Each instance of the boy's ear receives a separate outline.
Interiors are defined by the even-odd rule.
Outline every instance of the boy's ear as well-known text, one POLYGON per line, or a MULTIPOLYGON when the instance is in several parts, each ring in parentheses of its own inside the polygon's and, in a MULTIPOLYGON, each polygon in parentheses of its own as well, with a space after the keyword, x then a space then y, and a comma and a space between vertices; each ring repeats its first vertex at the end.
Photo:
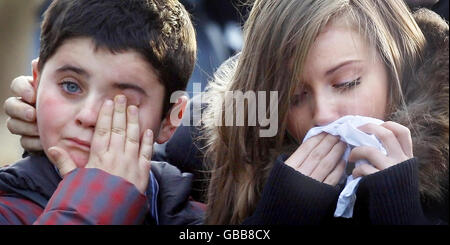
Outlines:
POLYGON ((36 92, 39 83, 40 71, 39 73, 38 64, 39 58, 37 58, 31 61, 32 71, 33 81, 32 83, 33 87, 35 90, 36 92))
POLYGON ((173 106, 168 114, 163 120, 161 124, 160 129, 156 138, 156 142, 160 144, 167 142, 172 136, 173 135, 175 131, 181 123, 188 102, 188 98, 187 97, 183 95, 183 96, 179 97, 177 103, 173 106))

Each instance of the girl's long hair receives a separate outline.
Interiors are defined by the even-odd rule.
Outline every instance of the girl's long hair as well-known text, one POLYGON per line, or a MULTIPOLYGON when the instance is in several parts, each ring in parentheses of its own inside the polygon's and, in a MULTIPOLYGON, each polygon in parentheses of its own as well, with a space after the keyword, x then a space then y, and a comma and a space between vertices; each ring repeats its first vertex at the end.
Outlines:
MULTIPOLYGON (((408 74, 419 57, 425 45, 425 39, 406 5, 400 0, 256 0, 244 27, 244 46, 239 59, 231 62, 217 73, 208 90, 208 106, 203 116, 205 128, 204 135, 207 140, 206 160, 211 164, 210 181, 208 189, 206 220, 206 224, 238 224, 253 213, 276 157, 282 153, 290 153, 299 146, 286 132, 286 120, 292 95, 299 83, 299 76, 303 71, 303 65, 310 49, 317 36, 327 23, 336 19, 348 21, 376 50, 385 63, 390 78, 389 99, 390 112, 396 107, 404 105, 402 94, 401 80, 408 74), (278 133, 273 137, 259 137, 261 126, 256 121, 256 126, 247 126, 248 117, 245 126, 224 126, 225 109, 235 107, 235 102, 225 103, 224 95, 225 91, 267 91, 278 91, 278 133)), ((250 106, 248 102, 244 107, 246 116, 250 106)), ((270 102, 266 99, 267 109, 270 102)))

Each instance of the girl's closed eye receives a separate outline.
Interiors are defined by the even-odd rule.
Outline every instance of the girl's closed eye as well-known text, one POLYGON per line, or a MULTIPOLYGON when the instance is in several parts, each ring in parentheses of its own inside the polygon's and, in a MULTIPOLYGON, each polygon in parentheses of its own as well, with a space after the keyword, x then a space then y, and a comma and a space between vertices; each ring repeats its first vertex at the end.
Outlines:
POLYGON ((60 84, 61 87, 66 93, 71 94, 77 94, 81 93, 81 88, 76 82, 68 80, 63 80, 60 84))
POLYGON ((361 77, 358 77, 358 78, 351 81, 337 84, 334 84, 333 87, 340 90, 340 91, 344 92, 354 88, 357 86, 361 84, 361 77))

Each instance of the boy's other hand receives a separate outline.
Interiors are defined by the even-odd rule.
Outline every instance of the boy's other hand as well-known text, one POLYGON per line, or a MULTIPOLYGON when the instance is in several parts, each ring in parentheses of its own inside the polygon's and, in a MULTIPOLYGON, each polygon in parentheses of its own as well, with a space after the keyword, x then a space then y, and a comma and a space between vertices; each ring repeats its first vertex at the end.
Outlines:
MULTIPOLYGON (((11 90, 16 97, 9 97, 4 103, 4 111, 9 116, 6 123, 9 131, 14 134, 22 136, 20 141, 23 148, 28 151, 41 151, 42 149, 36 121, 36 111, 35 106, 36 96, 36 92, 32 84, 33 78, 30 76, 19 76, 12 81, 11 86, 11 90)), ((33 60, 33 62, 37 62, 37 60, 33 60)))
MULTIPOLYGON (((139 117, 138 108, 132 105, 127 107, 126 97, 122 95, 117 95, 113 103, 110 99, 104 103, 99 113, 93 138, 91 144, 89 160, 85 168, 97 168, 109 173, 123 178, 136 186, 141 193, 145 193, 148 183, 153 143, 153 132, 149 129, 146 130, 140 142, 139 117)), ((77 167, 70 157, 68 153, 57 147, 51 147, 49 151, 50 156, 63 176, 77 167)))

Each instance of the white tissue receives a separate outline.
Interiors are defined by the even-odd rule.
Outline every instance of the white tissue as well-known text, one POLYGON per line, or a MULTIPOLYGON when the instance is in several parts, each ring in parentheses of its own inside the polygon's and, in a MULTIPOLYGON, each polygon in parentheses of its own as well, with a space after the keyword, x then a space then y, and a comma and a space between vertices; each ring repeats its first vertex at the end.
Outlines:
MULTIPOLYGON (((337 136, 340 136, 340 140, 348 144, 342 159, 343 158, 347 165, 349 154, 353 148, 359 146, 370 146, 375 147, 381 151, 382 153, 386 155, 386 151, 378 139, 373 135, 367 134, 357 129, 359 127, 367 123, 380 124, 384 121, 377 119, 368 117, 348 115, 350 116, 345 116, 327 125, 310 129, 304 138, 303 142, 309 138, 324 132, 337 136)), ((356 191, 361 177, 354 179, 352 175, 346 176, 344 174, 343 178, 346 178, 346 184, 339 196, 334 216, 337 217, 351 218, 353 215, 353 209, 356 198, 356 191)), ((364 163, 371 164, 365 160, 360 160, 355 163, 355 167, 364 163)))

